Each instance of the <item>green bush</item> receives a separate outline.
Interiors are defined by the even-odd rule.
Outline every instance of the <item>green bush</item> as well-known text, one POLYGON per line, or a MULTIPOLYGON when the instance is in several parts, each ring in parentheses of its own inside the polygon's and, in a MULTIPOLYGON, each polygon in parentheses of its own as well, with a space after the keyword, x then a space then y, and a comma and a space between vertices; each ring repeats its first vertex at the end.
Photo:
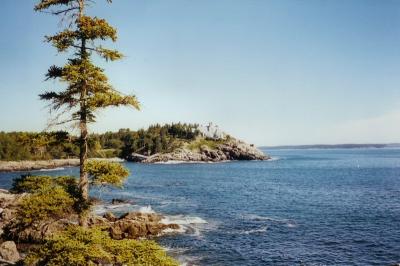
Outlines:
POLYGON ((12 189, 11 187, 10 191, 14 193, 34 193, 44 189, 46 189, 57 186, 61 186, 63 188, 72 195, 76 197, 77 189, 77 179, 72 176, 57 176, 59 177, 43 176, 21 175, 21 177, 13 179, 12 189))
POLYGON ((52 185, 53 181, 52 182, 52 177, 48 176, 38 176, 22 175, 22 176, 13 180, 12 188, 10 190, 11 192, 16 193, 33 193, 43 188, 49 187, 52 185))
POLYGON ((202 146, 205 146, 212 150, 216 149, 220 144, 224 143, 224 141, 222 140, 212 140, 201 138, 198 139, 192 142, 187 145, 187 148, 192 151, 197 151, 201 150, 202 146))
POLYGON ((85 165, 85 169, 89 175, 90 180, 93 185, 101 186, 110 185, 120 187, 122 187, 124 181, 129 175, 129 171, 125 168, 119 163, 114 162, 110 162, 102 160, 90 160, 92 161, 87 161, 85 165))
POLYGON ((17 214, 17 218, 18 222, 22 225, 29 225, 34 222, 38 222, 47 220, 52 219, 59 219, 65 217, 65 216, 74 212, 73 207, 75 200, 66 190, 60 186, 56 186, 42 189, 32 194, 25 197, 21 200, 17 214))
POLYGON ((108 233, 96 228, 87 229, 77 226, 71 226, 65 231, 58 235, 56 235, 49 239, 41 246, 31 251, 24 260, 25 265, 34 265, 38 266, 47 265, 102 265, 106 264, 117 265, 148 265, 171 266, 176 266, 179 264, 170 257, 166 255, 165 251, 153 241, 141 240, 114 240, 109 237, 108 233))

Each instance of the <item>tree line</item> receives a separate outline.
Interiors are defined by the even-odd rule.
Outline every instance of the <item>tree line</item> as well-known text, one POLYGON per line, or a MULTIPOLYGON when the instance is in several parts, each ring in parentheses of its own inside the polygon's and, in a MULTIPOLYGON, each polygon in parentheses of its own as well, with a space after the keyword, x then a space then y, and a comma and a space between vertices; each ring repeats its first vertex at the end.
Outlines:
MULTIPOLYGON (((137 153, 145 155, 151 155, 157 153, 169 152, 182 145, 183 142, 193 140, 200 134, 197 124, 179 123, 174 123, 162 125, 158 124, 152 125, 148 128, 135 131, 128 129, 121 129, 116 132, 108 132, 101 134, 90 134, 88 138, 88 156, 104 158, 117 157, 124 158, 133 153, 137 153)), ((79 158, 79 137, 64 131, 57 131, 55 132, 0 132, 0 160, 6 161, 25 160, 41 160, 54 159, 79 158)))

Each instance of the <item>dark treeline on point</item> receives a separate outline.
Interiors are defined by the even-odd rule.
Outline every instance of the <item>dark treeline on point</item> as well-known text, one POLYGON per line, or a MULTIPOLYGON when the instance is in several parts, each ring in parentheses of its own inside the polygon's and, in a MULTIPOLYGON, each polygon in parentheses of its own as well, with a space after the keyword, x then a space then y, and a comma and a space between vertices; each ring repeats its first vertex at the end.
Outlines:
MULTIPOLYGON (((117 132, 108 132, 101 134, 91 134, 89 138, 89 157, 119 157, 124 158, 132 153, 137 153, 147 155, 163 152, 169 152, 182 145, 183 142, 189 141, 194 139, 199 135, 198 124, 174 123, 163 125, 156 124, 151 126, 147 129, 142 129, 135 131, 128 129, 121 129, 117 132)), ((0 160, 6 161, 27 160, 37 160, 54 159, 75 158, 79 158, 79 138, 64 131, 58 131, 56 132, 0 132, 0 160)))

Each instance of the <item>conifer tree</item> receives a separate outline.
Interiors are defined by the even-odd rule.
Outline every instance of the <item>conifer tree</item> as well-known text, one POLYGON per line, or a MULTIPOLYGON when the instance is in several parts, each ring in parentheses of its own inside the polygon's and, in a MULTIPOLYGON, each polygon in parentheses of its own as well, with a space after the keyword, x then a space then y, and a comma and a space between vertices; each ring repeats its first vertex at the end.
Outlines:
MULTIPOLYGON (((109 25, 106 20, 84 14, 88 5, 95 1, 91 0, 40 0, 34 7, 35 11, 43 11, 58 16, 67 26, 61 31, 54 35, 45 37, 46 41, 53 45, 59 53, 73 53, 64 66, 51 66, 46 75, 46 80, 54 79, 66 84, 66 89, 47 91, 40 95, 41 100, 50 101, 50 110, 58 111, 57 124, 72 122, 78 122, 80 131, 80 172, 79 187, 83 205, 87 205, 89 199, 90 167, 86 165, 88 154, 88 123, 95 122, 95 111, 111 106, 130 106, 139 110, 139 103, 136 97, 132 95, 125 95, 114 89, 109 83, 103 69, 95 65, 92 60, 92 56, 96 54, 108 61, 120 60, 123 56, 119 51, 106 48, 96 42, 110 40, 115 43, 117 36, 116 29, 109 25), (68 114, 68 119, 61 119, 63 114, 68 114)), ((120 185, 122 180, 117 180, 115 173, 102 173, 101 179, 103 183, 120 185)), ((118 167, 93 165, 97 169, 107 169, 111 171, 118 168, 120 174, 125 175, 118 167)), ((86 216, 83 211, 80 218, 80 225, 87 226, 86 216)), ((95 181, 100 179, 92 176, 95 181)), ((111 0, 107 0, 110 4, 111 0)))

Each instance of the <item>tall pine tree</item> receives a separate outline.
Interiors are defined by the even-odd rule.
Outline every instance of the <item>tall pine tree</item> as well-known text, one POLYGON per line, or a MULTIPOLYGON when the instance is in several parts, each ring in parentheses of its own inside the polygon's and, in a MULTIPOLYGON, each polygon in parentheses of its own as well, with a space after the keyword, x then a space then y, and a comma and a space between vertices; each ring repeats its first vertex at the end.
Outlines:
MULTIPOLYGON (((78 122, 80 131, 80 173, 79 186, 81 194, 82 206, 88 205, 89 195, 89 184, 104 184, 121 185, 121 181, 128 173, 116 165, 106 165, 106 163, 87 163, 88 151, 88 123, 95 122, 95 111, 111 106, 129 106, 139 109, 139 103, 136 97, 132 95, 125 95, 114 89, 109 83, 103 69, 95 65, 92 60, 92 55, 96 54, 108 61, 120 60, 123 56, 119 51, 106 48, 96 43, 107 40, 116 41, 117 37, 116 29, 109 25, 106 20, 86 15, 85 11, 89 3, 93 3, 93 0, 41 0, 35 6, 35 11, 44 11, 60 17, 61 21, 67 20, 66 27, 61 31, 52 36, 46 36, 46 41, 51 43, 59 53, 73 52, 71 57, 64 66, 51 66, 46 75, 46 80, 54 79, 66 84, 66 88, 58 91, 47 91, 39 96, 43 100, 50 101, 51 110, 58 111, 58 118, 57 123, 78 122), (61 119, 62 114, 67 114, 69 119, 61 119)), ((87 226, 86 214, 83 210, 80 219, 80 225, 87 226)), ((107 0, 110 4, 111 0, 107 0)))

